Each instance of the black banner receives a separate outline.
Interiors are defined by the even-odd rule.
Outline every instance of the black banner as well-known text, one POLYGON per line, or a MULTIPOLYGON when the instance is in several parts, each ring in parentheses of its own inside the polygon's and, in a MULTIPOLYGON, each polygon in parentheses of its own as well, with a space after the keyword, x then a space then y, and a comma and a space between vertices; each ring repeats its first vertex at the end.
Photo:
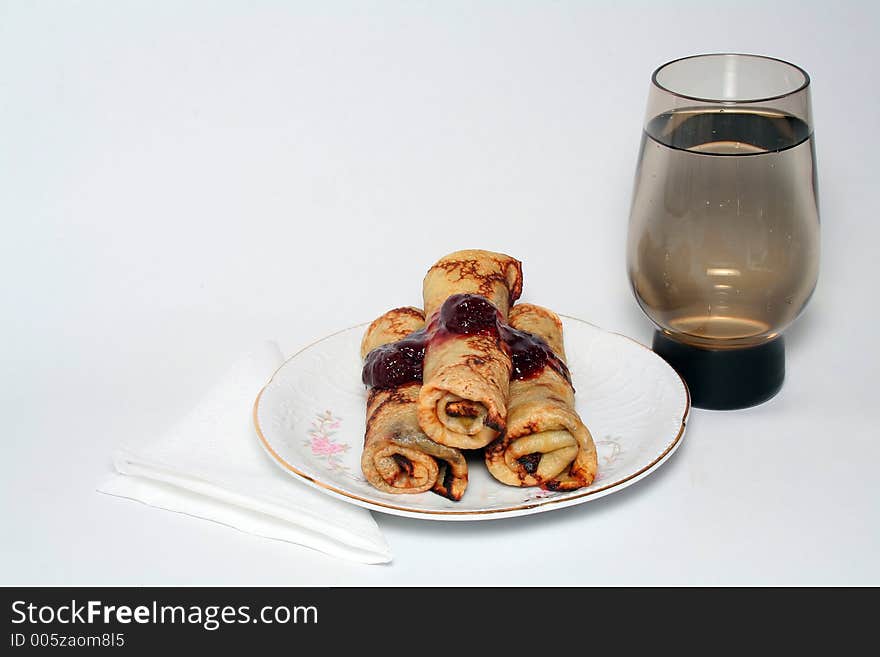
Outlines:
MULTIPOLYGON (((656 646, 694 644, 697 636, 710 632, 728 645, 759 633, 767 639, 785 639, 789 648, 794 637, 809 625, 813 641, 818 639, 817 628, 829 628, 830 610, 844 608, 839 604, 832 607, 830 598, 845 601, 840 591, 821 590, 822 606, 815 606, 811 594, 798 590, 711 589, 457 588, 244 588, 220 587, 164 588, 15 587, 2 589, 5 634, 0 639, 0 654, 10 655, 37 650, 140 653, 161 651, 176 654, 185 649, 253 650, 257 646, 287 649, 313 647, 334 655, 342 648, 418 654, 420 645, 470 655, 470 638, 491 641, 494 647, 511 646, 521 652, 621 641, 629 648, 643 640, 656 646)), ((856 615, 848 614, 849 630, 860 625, 856 615)))

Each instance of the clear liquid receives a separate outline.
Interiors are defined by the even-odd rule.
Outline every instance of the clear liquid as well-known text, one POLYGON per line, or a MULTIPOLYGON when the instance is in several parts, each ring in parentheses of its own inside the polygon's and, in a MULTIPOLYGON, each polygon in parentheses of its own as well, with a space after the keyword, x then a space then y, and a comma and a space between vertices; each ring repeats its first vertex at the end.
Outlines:
POLYGON ((660 327, 678 339, 697 345, 736 347, 757 344, 776 336, 798 316, 816 286, 819 256, 819 223, 812 133, 798 118, 760 109, 690 108, 664 114, 650 121, 643 136, 630 221, 628 257, 630 279, 641 307, 660 327))

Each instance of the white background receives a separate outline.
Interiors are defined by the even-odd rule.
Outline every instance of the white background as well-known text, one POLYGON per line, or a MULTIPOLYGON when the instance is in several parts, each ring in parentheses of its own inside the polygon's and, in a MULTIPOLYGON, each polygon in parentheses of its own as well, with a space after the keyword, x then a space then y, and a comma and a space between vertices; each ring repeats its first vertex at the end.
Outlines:
POLYGON ((617 2, 296 3, 292 2, 0 2, 0 411, 2 415, 0 569, 1 584, 880 584, 880 499, 876 331, 880 201, 875 138, 880 111, 878 8, 873 2, 617 2), (525 298, 649 343, 652 326, 636 307, 625 274, 624 248, 630 194, 650 73, 658 64, 683 55, 715 51, 755 52, 793 60, 812 75, 823 229, 820 284, 806 312, 788 333, 788 379, 780 395, 757 409, 724 413, 695 410, 682 448, 654 475, 621 493, 570 509, 512 520, 452 524, 376 515, 396 557, 390 566, 363 566, 94 492, 117 442, 154 435, 187 410, 242 349, 263 338, 277 338, 287 354, 332 331, 371 319, 393 305, 419 303, 422 273, 439 256, 465 246, 505 251, 525 261, 525 298))

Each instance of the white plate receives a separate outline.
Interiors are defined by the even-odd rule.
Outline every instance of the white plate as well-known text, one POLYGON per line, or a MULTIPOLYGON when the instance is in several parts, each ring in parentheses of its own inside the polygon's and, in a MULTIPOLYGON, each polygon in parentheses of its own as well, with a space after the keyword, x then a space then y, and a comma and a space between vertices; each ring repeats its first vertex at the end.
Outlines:
POLYGON ((574 491, 560 492, 505 486, 490 476, 478 454, 469 459, 469 485, 461 501, 454 502, 432 493, 396 495, 375 490, 362 476, 360 463, 365 425, 366 390, 361 381, 360 343, 366 324, 337 332, 301 350, 282 365, 259 394, 254 404, 254 421, 260 441, 271 457, 290 474, 327 494, 372 510, 403 516, 441 520, 480 520, 531 514, 583 503, 626 488, 655 470, 679 447, 683 436, 690 405, 689 393, 683 381, 668 364, 646 347, 630 339, 573 318, 563 317, 565 347, 576 393, 576 408, 596 441, 600 470, 592 486, 574 491))

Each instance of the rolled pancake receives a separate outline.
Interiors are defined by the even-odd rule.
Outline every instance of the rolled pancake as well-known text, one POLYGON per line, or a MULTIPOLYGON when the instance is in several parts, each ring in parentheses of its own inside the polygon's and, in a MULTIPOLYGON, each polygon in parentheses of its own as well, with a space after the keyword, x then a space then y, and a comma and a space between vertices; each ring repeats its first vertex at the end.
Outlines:
POLYGON ((496 320, 505 321, 510 307, 520 295, 522 288, 522 269, 519 261, 507 255, 479 250, 464 250, 447 255, 431 267, 423 281, 423 296, 431 337, 426 346, 422 387, 419 399, 419 422, 428 437, 438 443, 464 449, 483 448, 504 431, 507 414, 507 400, 511 367, 509 352, 499 337, 496 320), (444 319, 448 312, 459 313, 463 310, 483 315, 485 327, 470 334, 446 330, 444 319), (461 295, 464 301, 451 308, 450 303, 461 295), (476 307, 480 298, 484 301, 483 308, 476 307))
POLYGON ((508 255, 488 251, 471 249, 455 252, 443 257, 430 268, 423 281, 424 312, 426 317, 431 318, 451 295, 463 293, 476 294, 487 298, 501 313, 506 320, 510 308, 521 294, 523 281, 521 262, 508 255))
MULTIPOLYGON (((416 381, 389 388, 372 387, 368 392, 366 433, 361 462, 363 474, 372 486, 385 492, 401 494, 421 493, 429 490, 453 500, 459 500, 467 487, 468 475, 466 460, 458 450, 434 442, 425 436, 418 423, 417 411, 420 383, 416 381)), ((391 310, 377 319, 368 328, 361 343, 361 359, 365 358, 373 349, 394 343, 424 327, 424 316, 421 310, 408 307, 391 310)))
MULTIPOLYGON (((592 436, 574 409, 574 391, 566 376, 546 363, 535 376, 511 380, 506 433, 485 449, 485 460, 490 473, 501 482, 514 486, 539 486, 551 490, 572 490, 590 485, 597 473, 597 455, 592 436)), ((561 362, 565 362, 561 321, 554 312, 531 304, 520 304, 513 307, 509 317, 509 326, 541 338, 561 362)))

